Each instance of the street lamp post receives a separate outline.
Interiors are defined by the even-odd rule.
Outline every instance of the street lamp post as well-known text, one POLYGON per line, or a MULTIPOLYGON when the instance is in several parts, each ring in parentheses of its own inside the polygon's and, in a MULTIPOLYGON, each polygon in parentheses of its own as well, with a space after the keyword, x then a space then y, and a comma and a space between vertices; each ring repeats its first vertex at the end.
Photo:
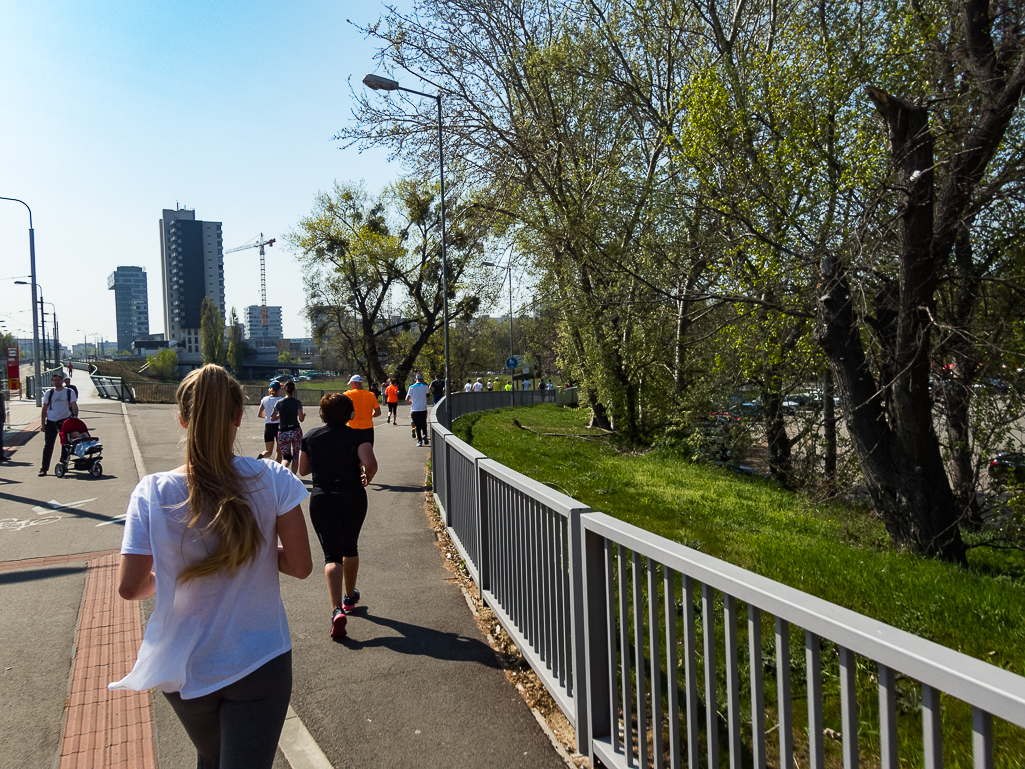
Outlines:
MULTIPOLYGON (((44 367, 48 367, 49 355, 49 351, 48 342, 45 329, 45 317, 46 315, 44 305, 50 305, 53 309, 54 328, 53 337, 55 353, 54 358, 59 366, 59 348, 57 341, 59 336, 57 332, 57 317, 55 305, 51 302, 45 302, 41 288, 41 284, 36 284, 39 296, 38 300, 40 317, 40 326, 42 337, 42 354, 44 367)), ((32 285, 31 283, 20 280, 16 280, 14 285, 32 285)))
MULTIPOLYGON (((437 106, 437 117, 439 150, 440 186, 441 245, 442 267, 443 299, 444 350, 445 364, 444 390, 446 399, 446 415, 451 415, 451 384, 449 338, 449 320, 447 276, 446 223, 443 144, 441 93, 430 94, 402 87, 397 81, 377 75, 367 74, 363 80, 364 85, 374 90, 401 91, 435 99, 437 106)), ((451 428, 451 421, 449 417, 447 426, 451 428)))
POLYGON ((34 347, 34 368, 36 384, 35 391, 36 407, 41 407, 42 403, 41 388, 41 373, 38 328, 38 320, 36 302, 36 273, 34 239, 34 232, 31 209, 23 200, 0 196, 0 200, 7 200, 20 203, 27 208, 29 216, 30 272, 32 284, 33 339, 34 347))
MULTIPOLYGON (((508 272, 509 292, 509 315, 510 337, 510 358, 514 358, 513 335, 513 309, 512 286, 511 259, 511 251, 506 265, 503 266, 493 262, 484 262, 483 266, 503 269, 508 272)), ((515 405, 515 387, 513 386, 512 371, 511 369, 510 379, 510 383, 513 405, 515 405)))

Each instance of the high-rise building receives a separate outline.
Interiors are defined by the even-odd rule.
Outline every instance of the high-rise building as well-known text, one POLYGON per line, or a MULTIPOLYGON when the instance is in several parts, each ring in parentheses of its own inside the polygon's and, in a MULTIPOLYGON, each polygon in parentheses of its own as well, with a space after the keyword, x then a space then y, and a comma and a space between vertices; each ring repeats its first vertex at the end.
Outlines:
POLYGON ((117 343, 119 351, 132 351, 133 342, 138 338, 149 334, 147 279, 145 268, 130 266, 119 266, 108 278, 108 290, 114 290, 117 328, 117 343))
POLYGON ((265 328, 262 324, 261 305, 251 305, 243 309, 243 318, 245 339, 250 342, 256 347, 268 347, 275 346, 277 341, 283 339, 282 314, 282 306, 267 306, 267 317, 268 323, 265 328))
POLYGON ((200 339, 201 309, 204 297, 210 296, 217 305, 223 317, 225 309, 222 236, 221 223, 196 220, 194 210, 180 208, 175 210, 163 210, 160 225, 165 331, 168 341, 177 345, 180 363, 198 363, 201 359, 201 343, 200 339))

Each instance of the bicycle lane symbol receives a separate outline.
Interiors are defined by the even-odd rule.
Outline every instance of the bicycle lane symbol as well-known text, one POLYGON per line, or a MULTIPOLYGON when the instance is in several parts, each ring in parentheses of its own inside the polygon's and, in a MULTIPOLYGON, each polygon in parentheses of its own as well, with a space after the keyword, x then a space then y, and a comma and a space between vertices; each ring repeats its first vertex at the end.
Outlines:
POLYGON ((65 510, 74 510, 98 498, 91 498, 74 502, 62 503, 52 500, 48 503, 46 507, 38 505, 32 508, 32 512, 41 517, 33 519, 0 518, 0 531, 22 531, 26 529, 50 524, 62 520, 63 516, 53 514, 65 510))

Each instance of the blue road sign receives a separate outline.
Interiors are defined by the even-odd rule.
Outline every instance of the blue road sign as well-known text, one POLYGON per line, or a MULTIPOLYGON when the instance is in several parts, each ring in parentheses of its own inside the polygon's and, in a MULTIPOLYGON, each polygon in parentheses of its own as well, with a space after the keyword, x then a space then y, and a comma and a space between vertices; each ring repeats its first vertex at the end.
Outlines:
POLYGON ((506 362, 507 368, 511 369, 515 369, 518 365, 519 362, 517 357, 509 357, 506 362))

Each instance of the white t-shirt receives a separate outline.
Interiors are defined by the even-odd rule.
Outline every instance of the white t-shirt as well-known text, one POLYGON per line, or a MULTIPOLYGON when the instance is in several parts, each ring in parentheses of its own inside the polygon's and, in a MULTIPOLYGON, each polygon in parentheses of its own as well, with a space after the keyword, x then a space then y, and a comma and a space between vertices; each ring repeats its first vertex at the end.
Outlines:
POLYGON ((483 385, 481 382, 477 382, 473 384, 473 391, 478 392, 484 391, 483 390, 483 385))
POLYGON ((278 402, 283 399, 284 396, 268 395, 262 398, 261 403, 265 413, 265 423, 279 423, 280 419, 272 419, 271 417, 278 402))
POLYGON ((427 385, 422 382, 417 382, 407 390, 407 399, 410 404, 410 412, 427 411, 427 399, 428 389, 427 385))
POLYGON ((244 457, 235 457, 234 466, 249 482, 248 500, 258 520, 264 542, 257 557, 230 575, 225 571, 178 584, 177 575, 187 566, 205 559, 216 548, 216 541, 204 541, 200 528, 188 528, 187 491, 184 473, 162 472, 145 476, 130 497, 121 554, 153 555, 156 580, 156 601, 133 670, 124 678, 108 685, 108 689, 146 690, 156 686, 165 692, 179 692, 184 700, 204 696, 242 678, 292 647, 279 587, 276 518, 297 506, 308 494, 302 482, 281 464, 244 457))
POLYGON ((43 397, 43 404, 47 406, 47 413, 46 417, 47 421, 58 421, 71 417, 70 403, 77 402, 77 397, 75 392, 66 387, 61 390, 51 389, 46 392, 43 397))
POLYGON ((467 392, 471 392, 472 388, 471 382, 467 382, 464 387, 464 391, 467 392))

